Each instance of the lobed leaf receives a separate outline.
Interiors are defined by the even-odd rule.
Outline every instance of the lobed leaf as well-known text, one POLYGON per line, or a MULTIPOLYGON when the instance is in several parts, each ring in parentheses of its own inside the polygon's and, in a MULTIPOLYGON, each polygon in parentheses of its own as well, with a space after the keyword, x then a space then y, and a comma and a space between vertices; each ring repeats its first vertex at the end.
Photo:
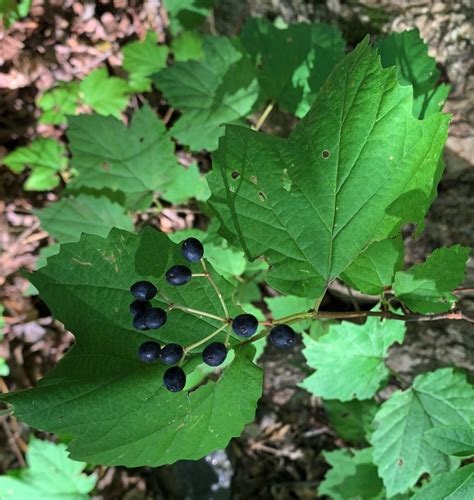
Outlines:
POLYGON ((382 382, 387 378, 389 371, 384 362, 389 347, 395 342, 402 343, 405 332, 405 326, 403 322, 392 320, 381 320, 376 317, 368 317, 364 325, 358 325, 347 321, 329 327, 328 333, 316 341, 308 336, 304 336, 305 348, 303 352, 310 367, 316 369, 315 373, 306 378, 300 385, 311 393, 323 398, 347 401, 354 399, 362 400, 371 398, 379 389, 382 382))
MULTIPOLYGON (((154 282, 160 290, 159 296, 152 301, 155 306, 167 307, 169 302, 223 316, 222 306, 209 281, 204 278, 194 278, 184 287, 173 287, 164 282, 164 272, 173 264, 186 264, 196 273, 200 265, 184 262, 179 246, 173 244, 167 236, 154 230, 145 230, 139 236, 114 228, 106 239, 84 234, 79 242, 61 245, 60 253, 48 259, 48 263, 33 274, 31 280, 55 316, 75 335, 76 343, 54 369, 33 389, 7 395, 4 399, 13 405, 19 418, 36 428, 73 436, 69 449, 72 458, 95 463, 133 466, 171 463, 179 459, 197 459, 215 449, 224 447, 231 437, 238 435, 245 424, 252 419, 262 387, 262 371, 253 364, 254 350, 252 346, 236 347, 234 359, 219 381, 207 383, 191 393, 171 393, 163 387, 162 378, 166 366, 160 363, 144 364, 137 359, 137 348, 146 340, 154 339, 162 344, 172 342, 188 345, 206 337, 223 323, 211 318, 187 313, 175 307, 168 312, 168 322, 158 330, 139 331, 132 328, 132 318, 127 307, 132 300, 129 289, 134 282, 144 279, 154 282)), ((209 268, 214 280, 220 289, 233 317, 243 311, 232 304, 234 285, 209 268)), ((196 353, 182 366, 187 373, 192 372, 201 359, 196 353)), ((224 341, 225 332, 215 337, 215 341, 224 341)))
POLYGON ((421 122, 412 116, 411 88, 398 85, 394 69, 382 69, 377 55, 365 40, 337 65, 321 89, 311 110, 297 126, 288 139, 277 138, 236 126, 228 126, 213 159, 213 171, 207 176, 212 194, 209 203, 222 224, 222 234, 233 243, 242 247, 250 260, 265 254, 271 266, 267 279, 268 284, 284 293, 306 297, 318 297, 323 294, 329 282, 337 277, 372 243, 396 235, 404 222, 421 222, 429 206, 439 165, 438 161, 446 139, 448 116, 438 113, 421 122))
POLYGON ((374 450, 374 461, 377 465, 379 474, 382 477, 389 496, 404 492, 416 483, 423 473, 434 475, 450 471, 459 465, 459 460, 448 456, 432 447, 426 438, 425 432, 433 428, 446 425, 467 426, 474 420, 474 388, 467 383, 464 376, 458 373, 454 373, 452 369, 446 368, 417 376, 411 388, 405 391, 397 391, 382 405, 375 418, 375 429, 370 440, 374 450))
POLYGON ((163 70, 154 77, 154 83, 163 93, 169 103, 183 113, 173 126, 170 132, 178 141, 194 150, 206 149, 211 151, 217 148, 218 138, 224 133, 223 124, 233 122, 250 114, 258 96, 258 89, 254 67, 250 59, 234 40, 222 37, 205 37, 203 41, 203 58, 199 61, 192 60, 179 62, 163 70))
POLYGON ((437 249, 421 264, 414 265, 406 271, 396 272, 393 286, 395 295, 413 311, 421 313, 437 313, 449 311, 457 299, 452 292, 464 279, 466 264, 471 248, 455 245, 451 247, 444 247, 437 249))
POLYGON ((61 498, 67 500, 86 500, 90 498, 88 494, 94 489, 97 479, 95 475, 86 476, 83 472, 87 464, 82 462, 74 461, 69 458, 64 444, 56 444, 51 442, 32 439, 29 443, 26 456, 28 467, 15 474, 0 476, 0 497, 18 500, 50 500, 54 498, 61 498))

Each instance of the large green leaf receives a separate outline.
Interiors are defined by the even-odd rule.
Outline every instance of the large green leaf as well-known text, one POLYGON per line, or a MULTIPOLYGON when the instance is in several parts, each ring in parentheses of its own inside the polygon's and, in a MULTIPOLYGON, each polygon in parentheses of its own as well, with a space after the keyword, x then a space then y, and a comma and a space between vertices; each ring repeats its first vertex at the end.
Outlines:
POLYGON ((134 114, 128 128, 121 122, 113 118, 96 115, 83 115, 69 118, 69 128, 67 133, 72 157, 72 164, 79 174, 74 183, 74 188, 85 187, 97 189, 107 189, 124 192, 127 196, 141 195, 155 191, 163 192, 173 178, 179 167, 174 156, 174 145, 163 124, 148 106, 144 106, 134 114))
POLYGON ((171 133, 178 141, 194 150, 206 149, 213 150, 217 147, 218 139, 224 132, 223 124, 235 121, 249 114, 258 96, 258 89, 254 66, 248 56, 242 51, 237 42, 221 37, 205 37, 203 43, 204 56, 200 62, 191 60, 176 63, 157 74, 154 79, 156 85, 163 93, 170 105, 180 110, 183 114, 172 127, 171 133))
POLYGON ((262 98, 274 100, 284 109, 301 117, 308 111, 315 98, 317 92, 335 65, 344 55, 345 43, 339 30, 334 26, 321 23, 303 23, 293 24, 283 29, 279 29, 264 18, 249 18, 244 26, 240 37, 244 46, 258 65, 258 79, 262 89, 262 98))
POLYGON ((54 238, 61 243, 78 241, 82 233, 94 234, 105 237, 113 227, 126 230, 133 231, 133 223, 131 217, 125 213, 123 207, 105 197, 96 197, 80 193, 76 198, 64 198, 48 207, 35 211, 41 222, 42 227, 54 238))
POLYGON ((0 476, 0 498, 16 500, 51 500, 55 499, 74 500, 86 500, 90 498, 88 494, 94 489, 97 479, 94 475, 88 476, 82 473, 87 464, 69 459, 65 444, 56 444, 51 442, 34 439, 29 442, 27 457, 28 467, 9 475, 0 476))
POLYGON ((430 446, 424 434, 427 430, 443 425, 454 425, 465 426, 474 421, 474 388, 467 383, 464 376, 447 368, 417 376, 411 388, 405 391, 397 391, 382 406, 375 418, 376 429, 371 438, 374 451, 374 461, 378 466, 379 474, 383 479, 388 495, 402 493, 415 484, 421 475, 425 473, 432 475, 447 472, 459 464, 459 459, 452 458, 430 446))
POLYGON ((450 247, 444 247, 437 249, 421 264, 414 265, 406 271, 395 273, 394 290, 397 297, 407 305, 411 310, 421 313, 437 313, 449 311, 457 299, 452 292, 464 279, 466 264, 471 249, 457 245, 450 247))
POLYGON ((442 474, 436 477, 430 482, 426 484, 413 496, 413 500, 466 500, 474 497, 474 464, 470 464, 455 471, 442 474))
POLYGON ((345 401, 356 399, 362 400, 371 398, 377 391, 383 381, 387 378, 389 371, 384 362, 389 347, 395 342, 402 343, 405 331, 405 325, 402 321, 386 320, 381 321, 378 317, 369 317, 363 326, 346 321, 329 327, 329 332, 317 341, 306 335, 304 339, 306 347, 303 352, 310 367, 315 368, 316 372, 305 379, 301 385, 310 392, 324 398, 345 401))
POLYGON ((80 84, 80 89, 83 100, 87 105, 91 106, 93 110, 100 114, 105 116, 112 115, 119 119, 121 118, 121 113, 127 105, 129 99, 127 94, 130 90, 129 86, 126 81, 116 77, 110 77, 106 68, 99 68, 90 73, 80 84))
POLYGON ((436 61, 428 53, 428 48, 421 38, 419 31, 416 27, 415 29, 399 33, 394 33, 377 43, 383 67, 396 66, 398 78, 402 85, 412 85, 414 98, 413 109, 413 114, 421 119, 442 110, 451 86, 444 84, 436 85, 441 73, 436 67, 436 61))
POLYGON ((337 65, 321 89, 312 108, 287 140, 262 134, 240 127, 228 126, 213 159, 213 170, 208 178, 212 196, 209 201, 223 227, 223 235, 233 242, 238 242, 251 260, 264 254, 272 266, 267 278, 268 284, 286 293, 308 297, 321 296, 330 281, 340 275, 370 243, 395 235, 403 223, 421 221, 428 208, 439 160, 446 137, 449 117, 438 113, 422 121, 413 118, 411 88, 399 86, 394 68, 382 69, 377 55, 365 40, 337 65))
POLYGON ((385 498, 383 490, 383 484, 377 474, 377 469, 372 461, 372 448, 366 448, 361 450, 338 450, 323 453, 326 460, 332 467, 326 474, 325 478, 318 489, 318 496, 326 495, 335 500, 344 500, 353 499, 368 500, 381 499, 385 498))
POLYGON ((350 286, 365 293, 372 294, 381 294, 386 286, 391 284, 394 274, 402 268, 404 255, 404 246, 402 236, 397 234, 397 237, 378 241, 373 243, 355 259, 349 267, 341 274, 341 278, 350 286))
POLYGON ((156 32, 148 32, 144 40, 130 42, 124 46, 122 50, 124 56, 123 67, 129 74, 129 83, 132 88, 137 91, 150 90, 151 84, 151 75, 165 67, 169 49, 165 46, 157 46, 158 38, 156 32))
POLYGON ((40 191, 49 190, 57 187, 60 183, 60 178, 58 173, 65 169, 67 165, 67 160, 65 156, 65 148, 63 144, 53 139, 39 138, 33 141, 29 146, 18 148, 1 159, 2 163, 8 166, 13 172, 20 173, 27 167, 31 168, 31 173, 24 186, 25 190, 40 191))
POLYGON ((425 433, 425 437, 428 443, 434 448, 443 452, 444 453, 460 457, 466 457, 474 455, 474 426, 461 426, 457 425, 453 426, 447 426, 441 426, 430 429, 425 433))
MULTIPOLYGON (((252 419, 262 387, 262 371, 253 364, 254 347, 236 347, 234 360, 218 382, 209 382, 191 393, 171 393, 162 386, 162 376, 166 367, 160 363, 144 364, 137 359, 137 347, 146 340, 157 339, 160 343, 177 342, 183 345, 190 345, 209 335, 223 323, 214 319, 182 311, 176 307, 169 311, 167 323, 160 330, 138 331, 133 329, 128 308, 131 298, 129 286, 138 280, 147 279, 156 283, 161 293, 152 303, 164 307, 163 296, 175 304, 223 316, 222 306, 210 282, 204 277, 193 278, 186 286, 174 287, 165 282, 164 273, 171 264, 185 264, 179 246, 172 243, 167 236, 154 230, 146 230, 139 235, 113 229, 107 239, 85 234, 78 243, 63 244, 59 254, 48 259, 48 264, 34 273, 30 278, 54 314, 75 336, 77 342, 55 368, 33 389, 4 396, 14 406, 17 416, 34 427, 73 436, 73 440, 69 446, 72 458, 97 463, 133 466, 168 464, 179 459, 197 459, 214 449, 224 447, 231 437, 238 435, 245 424, 252 419)), ((213 271, 209 266, 212 277, 220 289, 232 316, 242 310, 232 305, 233 285, 213 271)), ((195 356, 184 363, 183 368, 188 373, 193 371, 201 357, 195 356)), ((200 264, 188 264, 194 272, 200 271, 200 264)), ((225 332, 214 338, 223 342, 225 332)))

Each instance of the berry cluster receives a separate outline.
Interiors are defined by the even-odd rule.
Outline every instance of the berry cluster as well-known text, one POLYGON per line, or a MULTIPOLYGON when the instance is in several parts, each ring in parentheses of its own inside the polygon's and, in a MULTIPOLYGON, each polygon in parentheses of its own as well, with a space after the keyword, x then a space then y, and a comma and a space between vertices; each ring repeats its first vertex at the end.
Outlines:
MULTIPOLYGON (((180 344, 172 343, 162 346, 156 341, 147 341, 140 345, 138 352, 138 356, 141 361, 147 363, 159 360, 164 364, 170 366, 165 372, 163 378, 164 385, 170 392, 180 392, 186 384, 186 376, 183 370, 179 365, 187 353, 192 347, 184 348, 180 344)), ((133 317, 132 323, 135 328, 141 331, 160 328, 167 322, 167 312, 159 307, 152 307, 151 300, 157 295, 158 291, 155 285, 147 281, 139 281, 131 286, 130 291, 135 299, 130 305, 130 312, 133 317)), ((230 320, 233 332, 239 337, 248 338, 256 333, 258 326, 258 321, 256 317, 250 314, 241 314, 230 320)), ((222 364, 227 356, 227 348, 225 344, 220 342, 212 342, 205 347, 201 354, 203 362, 209 366, 216 367, 222 364)), ((283 348, 293 346, 296 342, 296 335, 293 329, 287 325, 281 324, 271 329, 269 337, 272 343, 277 347, 283 348)), ((165 275, 167 282, 174 286, 184 285, 190 281, 193 275, 188 267, 181 265, 175 265, 168 269, 165 275)), ((195 238, 188 238, 183 243, 181 249, 183 257, 189 262, 194 263, 202 259, 204 252, 203 244, 195 238)))

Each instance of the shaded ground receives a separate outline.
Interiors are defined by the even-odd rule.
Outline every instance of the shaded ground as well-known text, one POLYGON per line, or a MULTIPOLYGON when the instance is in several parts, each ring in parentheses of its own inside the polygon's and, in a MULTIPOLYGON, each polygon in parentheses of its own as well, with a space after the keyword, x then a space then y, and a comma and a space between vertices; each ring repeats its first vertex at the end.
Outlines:
MULTIPOLYGON (((97 497, 105 499, 185 498, 185 491, 189 498, 312 498, 327 466, 319 452, 342 444, 330 428, 320 402, 295 386, 305 376, 303 358, 299 349, 284 357, 269 348, 261 360, 266 372, 264 396, 260 402, 255 422, 248 426, 243 436, 231 443, 225 454, 218 454, 198 463, 185 463, 158 469, 100 468, 97 497), (211 494, 204 488, 217 482, 224 487, 211 494)), ((419 240, 407 239, 408 262, 419 262, 437 246, 455 243, 474 246, 472 225, 474 181, 472 134, 469 124, 473 111, 472 91, 474 86, 466 23, 471 13, 467 2, 388 2, 382 1, 348 2, 331 1, 324 5, 308 2, 280 2, 252 0, 248 3, 220 0, 216 12, 216 26, 222 31, 235 31, 248 13, 283 17, 287 20, 321 20, 339 23, 351 43, 356 43, 368 30, 374 34, 418 26, 441 65, 443 73, 454 89, 446 108, 454 114, 446 156, 448 168, 439 190, 440 194, 429 213, 425 232, 419 240)), ((3 46, 0 80, 0 155, 27 142, 39 132, 46 136, 61 133, 52 127, 36 125, 35 97, 57 81, 80 77, 104 62, 113 67, 117 64, 120 45, 153 27, 163 38, 163 21, 156 1, 102 1, 97 3, 50 0, 45 11, 43 1, 34 1, 31 16, 0 35, 3 46)), ((73 337, 51 318, 50 313, 40 299, 24 296, 29 284, 20 274, 20 269, 32 269, 40 247, 48 243, 48 235, 40 229, 32 210, 55 198, 55 193, 25 193, 21 188, 23 179, 2 167, 0 171, 0 246, 0 301, 6 309, 6 340, 0 346, 0 355, 7 358, 11 373, 2 388, 12 390, 31 386, 54 365, 70 345, 73 337)), ((421 371, 454 364, 474 374, 474 329, 468 324, 441 322, 427 325, 411 324, 405 346, 392 349, 390 364, 409 378, 421 371)), ((28 440, 29 430, 12 419, 2 419, 0 430, 0 473, 21 464, 23 443, 28 440)), ((196 224, 193 214, 182 214, 171 209, 148 221, 166 231, 196 224)), ((285 130, 289 124, 276 113, 265 127, 271 130, 285 130)), ((349 297, 329 297, 331 309, 350 307, 349 297)), ((474 315, 474 296, 465 295, 462 300, 462 308, 474 315)), ((472 262, 466 285, 474 286, 474 266, 472 262)))

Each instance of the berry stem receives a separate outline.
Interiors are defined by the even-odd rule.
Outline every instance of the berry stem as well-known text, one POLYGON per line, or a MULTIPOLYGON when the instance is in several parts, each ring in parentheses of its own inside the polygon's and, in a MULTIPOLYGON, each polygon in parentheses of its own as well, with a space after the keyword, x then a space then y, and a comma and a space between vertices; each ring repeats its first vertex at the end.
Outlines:
POLYGON ((190 314, 203 317, 208 317, 219 321, 227 324, 227 319, 216 315, 199 310, 176 304, 169 304, 168 310, 177 309, 190 314))
POLYGON ((221 303, 225 316, 226 320, 230 319, 229 318, 229 315, 227 307, 222 295, 218 287, 214 281, 210 273, 204 260, 205 259, 201 259, 201 264, 203 268, 205 274, 210 283, 214 289, 221 303))
POLYGON ((205 273, 194 273, 193 272, 192 277, 206 277, 209 276, 205 273))
POLYGON ((227 324, 224 324, 216 330, 206 337, 195 343, 191 345, 184 348, 184 352, 183 357, 190 351, 203 344, 214 337, 227 327, 227 324))

